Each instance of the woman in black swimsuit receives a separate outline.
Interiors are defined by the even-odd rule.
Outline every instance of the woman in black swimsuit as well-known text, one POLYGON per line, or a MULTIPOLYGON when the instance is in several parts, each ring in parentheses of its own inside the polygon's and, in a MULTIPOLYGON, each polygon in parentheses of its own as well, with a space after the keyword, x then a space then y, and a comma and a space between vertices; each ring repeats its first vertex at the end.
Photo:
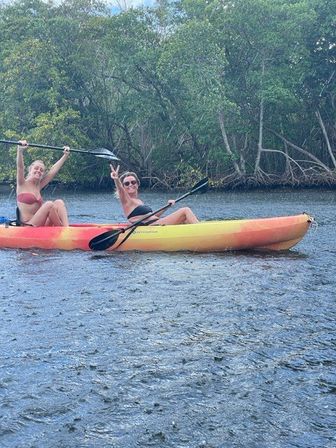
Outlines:
MULTIPOLYGON (((137 175, 132 172, 126 172, 119 177, 119 164, 115 169, 111 164, 111 177, 114 181, 116 186, 118 196, 121 202, 125 215, 130 222, 133 223, 143 219, 145 224, 152 225, 195 224, 199 221, 190 208, 186 207, 181 208, 165 217, 161 218, 162 212, 158 213, 146 220, 146 215, 152 214, 152 209, 147 205, 144 204, 142 200, 138 198, 138 189, 140 185, 140 182, 137 175)), ((173 200, 169 200, 168 203, 172 205, 176 202, 173 200)))

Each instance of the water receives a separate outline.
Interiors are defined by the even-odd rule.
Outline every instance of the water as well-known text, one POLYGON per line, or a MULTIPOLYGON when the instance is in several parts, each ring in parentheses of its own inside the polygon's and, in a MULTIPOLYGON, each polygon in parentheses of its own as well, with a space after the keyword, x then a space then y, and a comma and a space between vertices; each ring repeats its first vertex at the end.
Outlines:
MULTIPOLYGON (((114 253, 110 254, 28 250, 1 250, 0 403, 0 447, 32 448, 170 447, 179 448, 228 448, 313 447, 334 448, 336 444, 336 370, 335 241, 336 191, 299 191, 279 190, 269 192, 227 193, 193 196, 185 200, 202 219, 273 216, 309 212, 319 222, 293 251, 277 254, 226 253, 214 254, 114 253)), ((118 204, 111 194, 69 194, 65 196, 72 222, 107 222, 123 220, 118 204)), ((154 208, 162 207, 169 195, 148 193, 143 196, 154 208)), ((0 215, 13 216, 14 199, 2 194, 0 215)))

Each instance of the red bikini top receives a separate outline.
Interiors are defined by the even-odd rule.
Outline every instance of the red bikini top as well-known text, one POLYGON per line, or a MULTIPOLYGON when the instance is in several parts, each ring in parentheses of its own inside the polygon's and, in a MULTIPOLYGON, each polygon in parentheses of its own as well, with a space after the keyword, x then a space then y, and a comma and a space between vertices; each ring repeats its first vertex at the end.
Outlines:
POLYGON ((38 200, 36 197, 33 193, 21 193, 17 195, 17 201, 22 203, 31 205, 36 203, 40 205, 41 206, 43 202, 43 200, 41 196, 38 200))

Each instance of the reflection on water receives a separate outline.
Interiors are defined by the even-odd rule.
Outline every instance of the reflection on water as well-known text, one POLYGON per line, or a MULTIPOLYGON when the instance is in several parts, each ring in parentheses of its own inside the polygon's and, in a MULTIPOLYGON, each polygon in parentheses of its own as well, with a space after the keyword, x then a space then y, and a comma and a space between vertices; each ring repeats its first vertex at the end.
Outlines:
MULTIPOLYGON (((78 252, 0 250, 1 284, 0 447, 180 447, 184 448, 197 447, 336 447, 335 316, 335 195, 334 191, 272 192, 210 194, 189 198, 187 202, 202 219, 271 216, 296 213, 306 210, 317 218, 319 226, 308 233, 294 251, 275 253, 230 252, 221 254, 110 253, 98 254, 78 252)), ((67 194, 66 199, 72 221, 123 221, 121 210, 111 194, 67 194)), ((169 196, 147 193, 144 199, 154 207, 161 207, 169 196)), ((13 204, 4 196, 2 215, 11 213, 13 204)))

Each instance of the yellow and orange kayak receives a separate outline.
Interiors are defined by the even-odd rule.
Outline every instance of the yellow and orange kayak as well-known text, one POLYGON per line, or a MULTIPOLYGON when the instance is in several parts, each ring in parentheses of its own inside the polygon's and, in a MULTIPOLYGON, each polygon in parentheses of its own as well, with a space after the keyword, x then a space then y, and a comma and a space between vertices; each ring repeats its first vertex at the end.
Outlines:
MULTIPOLYGON (((197 224, 187 225, 145 226, 137 227, 129 237, 119 246, 128 234, 129 230, 119 235, 116 243, 107 250, 128 251, 167 251, 220 252, 231 250, 287 250, 297 244, 304 236, 309 228, 313 218, 304 213, 299 215, 257 219, 210 221, 204 221, 197 224)), ((70 250, 89 250, 89 243, 91 239, 109 230, 119 230, 127 226, 127 224, 74 224, 68 227, 30 227, 0 226, 0 248, 32 249, 30 248, 70 250)))

